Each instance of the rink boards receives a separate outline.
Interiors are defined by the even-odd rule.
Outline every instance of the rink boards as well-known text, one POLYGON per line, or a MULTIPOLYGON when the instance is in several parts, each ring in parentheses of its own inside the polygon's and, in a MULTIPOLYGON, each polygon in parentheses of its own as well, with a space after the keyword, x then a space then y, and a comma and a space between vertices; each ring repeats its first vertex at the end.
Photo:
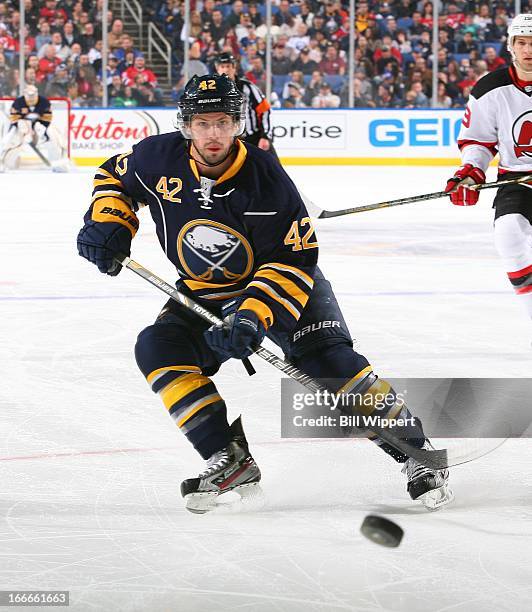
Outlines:
MULTIPOLYGON (((272 116, 274 143, 283 163, 291 165, 455 165, 459 162, 456 142, 463 115, 463 110, 412 110, 296 109, 273 109, 272 116)), ((142 138, 175 130, 176 111, 168 108, 115 109, 73 109, 71 119, 72 155, 77 165, 98 165, 113 154, 127 151, 142 138)))

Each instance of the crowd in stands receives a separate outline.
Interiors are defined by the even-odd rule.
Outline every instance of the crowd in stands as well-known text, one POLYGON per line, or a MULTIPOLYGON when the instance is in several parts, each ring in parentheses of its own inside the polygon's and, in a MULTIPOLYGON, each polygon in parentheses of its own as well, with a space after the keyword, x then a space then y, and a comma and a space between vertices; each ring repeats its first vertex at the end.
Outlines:
MULTIPOLYGON (((486 73, 508 64, 510 60, 505 44, 507 26, 515 4, 476 0, 441 0, 439 6, 439 48, 435 59, 432 52, 433 2, 424 0, 356 1, 353 86, 355 107, 384 108, 424 108, 432 105, 433 70, 437 71, 437 106, 443 108, 463 107, 475 82, 486 73)), ((110 105, 126 107, 163 105, 162 93, 154 73, 119 18, 110 13, 109 56, 107 75, 102 76, 102 0, 26 0, 25 82, 35 84, 45 96, 69 96, 74 106, 88 107, 101 105, 103 86, 107 87, 110 105)), ((272 57, 272 106, 287 108, 331 108, 349 105, 349 0, 273 0, 272 57)), ((184 23, 185 8, 183 0, 143 0, 144 19, 155 23, 171 43, 174 75, 173 100, 177 99, 184 85, 183 67, 185 43, 189 46, 190 74, 205 74, 213 70, 213 61, 218 52, 229 51, 239 59, 240 74, 266 90, 266 15, 264 2, 236 0, 191 0, 190 25, 187 33, 184 23)), ((18 34, 20 23, 19 0, 0 0, 0 96, 12 96, 18 92, 18 34)), ((531 11, 532 0, 521 0, 521 12, 531 11)))
MULTIPOLYGON (((130 36, 124 32, 124 24, 109 11, 108 20, 110 24, 108 66, 105 79, 102 70, 102 0, 25 0, 25 70, 24 79, 26 84, 36 85, 40 94, 50 97, 69 97, 75 107, 96 107, 102 104, 103 86, 107 87, 110 105, 118 107, 157 106, 162 105, 162 94, 155 75, 146 65, 144 57, 130 36)), ((19 45, 20 16, 18 0, 0 0, 0 97, 18 96, 20 78, 19 71, 19 45)))
MULTIPOLYGON (((355 3, 355 49, 353 81, 355 107, 384 108, 421 108, 432 106, 433 71, 437 70, 436 106, 441 108, 464 107, 473 86, 480 77, 511 62, 505 44, 507 27, 515 4, 488 0, 439 0, 439 45, 437 55, 433 58, 433 2, 425 0, 362 0, 355 3)), ((272 105, 288 108, 348 106, 349 100, 349 2, 345 0, 273 0, 272 105)), ((230 51, 240 59, 240 73, 264 89, 266 74, 265 5, 254 0, 226 2, 205 0, 193 4, 188 35, 194 72, 205 73, 212 68, 213 57, 220 51, 230 51)), ((147 3, 150 14, 171 41, 176 65, 181 68, 186 37, 183 3, 179 0, 152 1, 147 3)), ((521 0, 521 12, 531 11, 532 0, 521 0)), ((175 87, 175 97, 179 96, 183 83, 181 78, 175 87)), ((178 70, 176 78, 180 78, 183 72, 178 70)))

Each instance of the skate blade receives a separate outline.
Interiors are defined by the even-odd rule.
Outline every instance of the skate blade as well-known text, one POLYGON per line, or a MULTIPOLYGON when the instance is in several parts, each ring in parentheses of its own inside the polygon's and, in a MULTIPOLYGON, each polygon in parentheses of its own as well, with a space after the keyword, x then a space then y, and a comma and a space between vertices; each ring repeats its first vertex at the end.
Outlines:
POLYGON ((224 512, 231 513, 256 511, 262 508, 265 503, 265 497, 259 483, 256 482, 242 485, 223 495, 219 496, 215 508, 215 512, 224 512), (231 493, 236 494, 231 499, 231 493))
POLYGON ((253 483, 244 484, 222 494, 215 492, 192 493, 185 496, 187 510, 196 514, 203 514, 214 511, 219 512, 226 512, 230 513, 257 510, 263 507, 265 500, 262 490, 258 482, 253 483))
POLYGON ((454 500, 454 494, 447 484, 443 486, 430 491, 418 497, 417 500, 421 502, 428 510, 435 511, 448 504, 454 500))

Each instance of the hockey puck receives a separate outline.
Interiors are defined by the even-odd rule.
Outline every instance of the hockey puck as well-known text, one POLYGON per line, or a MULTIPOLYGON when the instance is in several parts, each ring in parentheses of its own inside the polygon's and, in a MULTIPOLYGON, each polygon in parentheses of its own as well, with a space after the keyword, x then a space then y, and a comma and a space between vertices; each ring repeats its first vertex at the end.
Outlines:
POLYGON ((404 535, 403 529, 398 525, 392 521, 385 518, 374 515, 367 515, 362 523, 360 530, 363 535, 374 543, 387 547, 398 547, 404 535))

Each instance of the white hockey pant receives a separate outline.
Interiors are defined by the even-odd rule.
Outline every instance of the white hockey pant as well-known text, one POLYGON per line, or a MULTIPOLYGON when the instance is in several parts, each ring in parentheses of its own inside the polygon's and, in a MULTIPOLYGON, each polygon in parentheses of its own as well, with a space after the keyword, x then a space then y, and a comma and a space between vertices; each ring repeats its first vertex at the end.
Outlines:
POLYGON ((502 216, 495 220, 495 245, 503 261, 509 279, 516 293, 526 309, 529 316, 532 320, 532 224, 521 214, 513 213, 502 216))
POLYGON ((30 121, 24 120, 19 120, 15 126, 11 126, 5 135, 1 144, 0 157, 0 164, 4 165, 6 169, 12 169, 18 167, 21 157, 32 141, 45 157, 52 163, 65 157, 67 145, 64 138, 58 130, 51 124, 47 129, 48 141, 45 137, 45 129, 43 125, 37 123, 34 130, 30 121))

